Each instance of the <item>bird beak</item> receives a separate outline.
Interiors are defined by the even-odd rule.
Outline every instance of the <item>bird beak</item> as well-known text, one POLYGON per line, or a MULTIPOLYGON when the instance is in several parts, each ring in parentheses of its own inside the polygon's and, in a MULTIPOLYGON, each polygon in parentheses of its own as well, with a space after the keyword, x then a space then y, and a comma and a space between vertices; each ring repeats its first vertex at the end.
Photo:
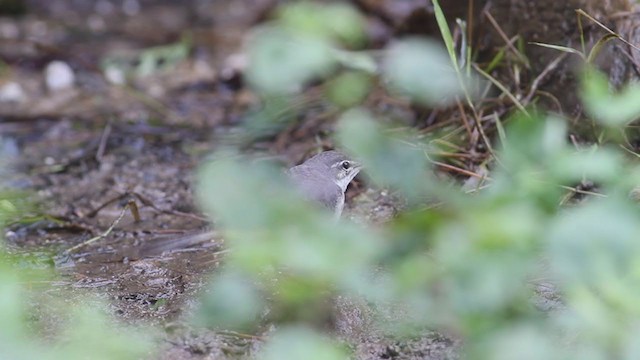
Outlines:
POLYGON ((351 161, 353 167, 358 171, 362 170, 363 166, 360 162, 355 161, 351 161))

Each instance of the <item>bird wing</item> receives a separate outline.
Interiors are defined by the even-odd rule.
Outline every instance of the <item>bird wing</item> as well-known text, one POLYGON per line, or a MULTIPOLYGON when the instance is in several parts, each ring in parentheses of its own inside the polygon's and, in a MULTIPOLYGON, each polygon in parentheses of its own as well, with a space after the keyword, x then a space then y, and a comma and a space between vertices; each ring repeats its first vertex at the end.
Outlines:
POLYGON ((334 212, 337 206, 343 201, 344 194, 339 186, 325 175, 320 172, 305 166, 297 166, 288 170, 288 174, 299 191, 306 199, 320 203, 334 212))

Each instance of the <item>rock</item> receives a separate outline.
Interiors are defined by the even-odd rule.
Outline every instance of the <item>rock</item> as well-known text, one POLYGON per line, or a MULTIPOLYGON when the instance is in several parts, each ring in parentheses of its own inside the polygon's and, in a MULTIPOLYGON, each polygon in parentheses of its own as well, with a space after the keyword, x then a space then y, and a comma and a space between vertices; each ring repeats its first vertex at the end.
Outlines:
POLYGON ((56 91, 73 88, 75 81, 75 76, 73 71, 70 66, 66 63, 61 61, 53 61, 46 66, 45 73, 45 79, 47 87, 50 91, 56 91))
POLYGON ((27 98, 25 93, 20 84, 13 82, 8 82, 0 87, 0 103, 20 103, 25 102, 27 98))

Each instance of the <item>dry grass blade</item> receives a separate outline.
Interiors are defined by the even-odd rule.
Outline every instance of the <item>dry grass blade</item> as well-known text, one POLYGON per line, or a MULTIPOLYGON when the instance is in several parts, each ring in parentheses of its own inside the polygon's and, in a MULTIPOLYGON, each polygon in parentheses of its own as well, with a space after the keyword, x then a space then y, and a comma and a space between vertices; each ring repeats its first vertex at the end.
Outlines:
POLYGON ((524 104, 529 104, 540 84, 543 79, 560 64, 568 54, 564 53, 557 57, 547 65, 543 71, 535 78, 531 85, 529 92, 523 101, 524 104))
POLYGON ((543 43, 535 42, 529 42, 529 45, 530 44, 551 49, 568 53, 570 53, 578 55, 586 61, 586 57, 583 53, 578 50, 569 47, 557 45, 543 43))
POLYGON ((433 164, 438 166, 461 174, 480 179, 485 180, 489 180, 489 181, 493 180, 490 177, 467 170, 451 165, 437 161, 431 160, 433 164))
POLYGON ((589 53, 588 57, 587 57, 586 61, 590 64, 600 52, 605 44, 609 42, 610 40, 615 39, 621 39, 621 37, 615 34, 607 34, 598 40, 589 53))
POLYGON ((640 51, 640 48, 634 45, 625 39, 617 33, 606 26, 581 9, 577 9, 576 12, 579 15, 583 16, 587 18, 599 26, 610 34, 616 37, 631 47, 639 51, 640 51))
POLYGON ((491 72, 501 63, 504 58, 506 51, 506 45, 505 47, 501 47, 496 53, 489 63, 486 68, 487 72, 491 72))
POLYGON ((482 75, 486 78, 503 92, 514 104, 521 112, 527 116, 531 116, 530 115, 520 101, 502 84, 496 79, 489 74, 484 71, 478 66, 475 64, 473 64, 474 68, 482 75))
POLYGON ((505 147, 507 143, 507 139, 506 132, 500 119, 498 115, 494 112, 493 116, 498 134, 498 136, 501 142, 503 148, 505 147))
POLYGON ((526 56, 519 51, 513 44, 509 39, 497 22, 489 12, 489 11, 485 9, 484 14, 503 40, 507 46, 514 54, 525 66, 528 70, 530 67, 530 63, 526 56))
MULTIPOLYGON (((438 0, 433 0, 434 10, 439 29, 443 38, 448 53, 455 70, 458 81, 463 92, 468 105, 473 114, 473 117, 479 132, 485 144, 487 149, 494 158, 499 162, 493 151, 491 144, 483 129, 480 118, 471 98, 469 91, 465 83, 464 77, 458 64, 455 53, 455 48, 449 27, 441 7, 440 6, 438 0)), ((473 63, 474 68, 478 69, 478 67, 473 63)))
POLYGON ((470 126, 463 106, 461 101, 457 99, 456 103, 458 107, 459 112, 468 137, 471 142, 472 137, 473 139, 471 126, 470 126))
POLYGON ((81 248, 89 245, 95 242, 107 237, 113 230, 118 223, 122 220, 127 211, 131 209, 129 202, 122 210, 118 217, 116 218, 107 230, 103 233, 95 237, 91 238, 68 249, 63 253, 69 254, 81 248))

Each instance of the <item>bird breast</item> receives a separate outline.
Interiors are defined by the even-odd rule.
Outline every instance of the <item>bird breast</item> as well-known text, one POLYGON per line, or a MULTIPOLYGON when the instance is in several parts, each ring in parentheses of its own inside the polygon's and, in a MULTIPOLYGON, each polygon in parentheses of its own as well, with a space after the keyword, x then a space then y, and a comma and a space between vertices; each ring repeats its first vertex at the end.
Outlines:
POLYGON ((345 200, 343 191, 330 177, 315 169, 303 165, 299 165, 288 170, 288 175, 303 197, 311 201, 315 201, 333 211, 339 216, 343 209, 345 200))

